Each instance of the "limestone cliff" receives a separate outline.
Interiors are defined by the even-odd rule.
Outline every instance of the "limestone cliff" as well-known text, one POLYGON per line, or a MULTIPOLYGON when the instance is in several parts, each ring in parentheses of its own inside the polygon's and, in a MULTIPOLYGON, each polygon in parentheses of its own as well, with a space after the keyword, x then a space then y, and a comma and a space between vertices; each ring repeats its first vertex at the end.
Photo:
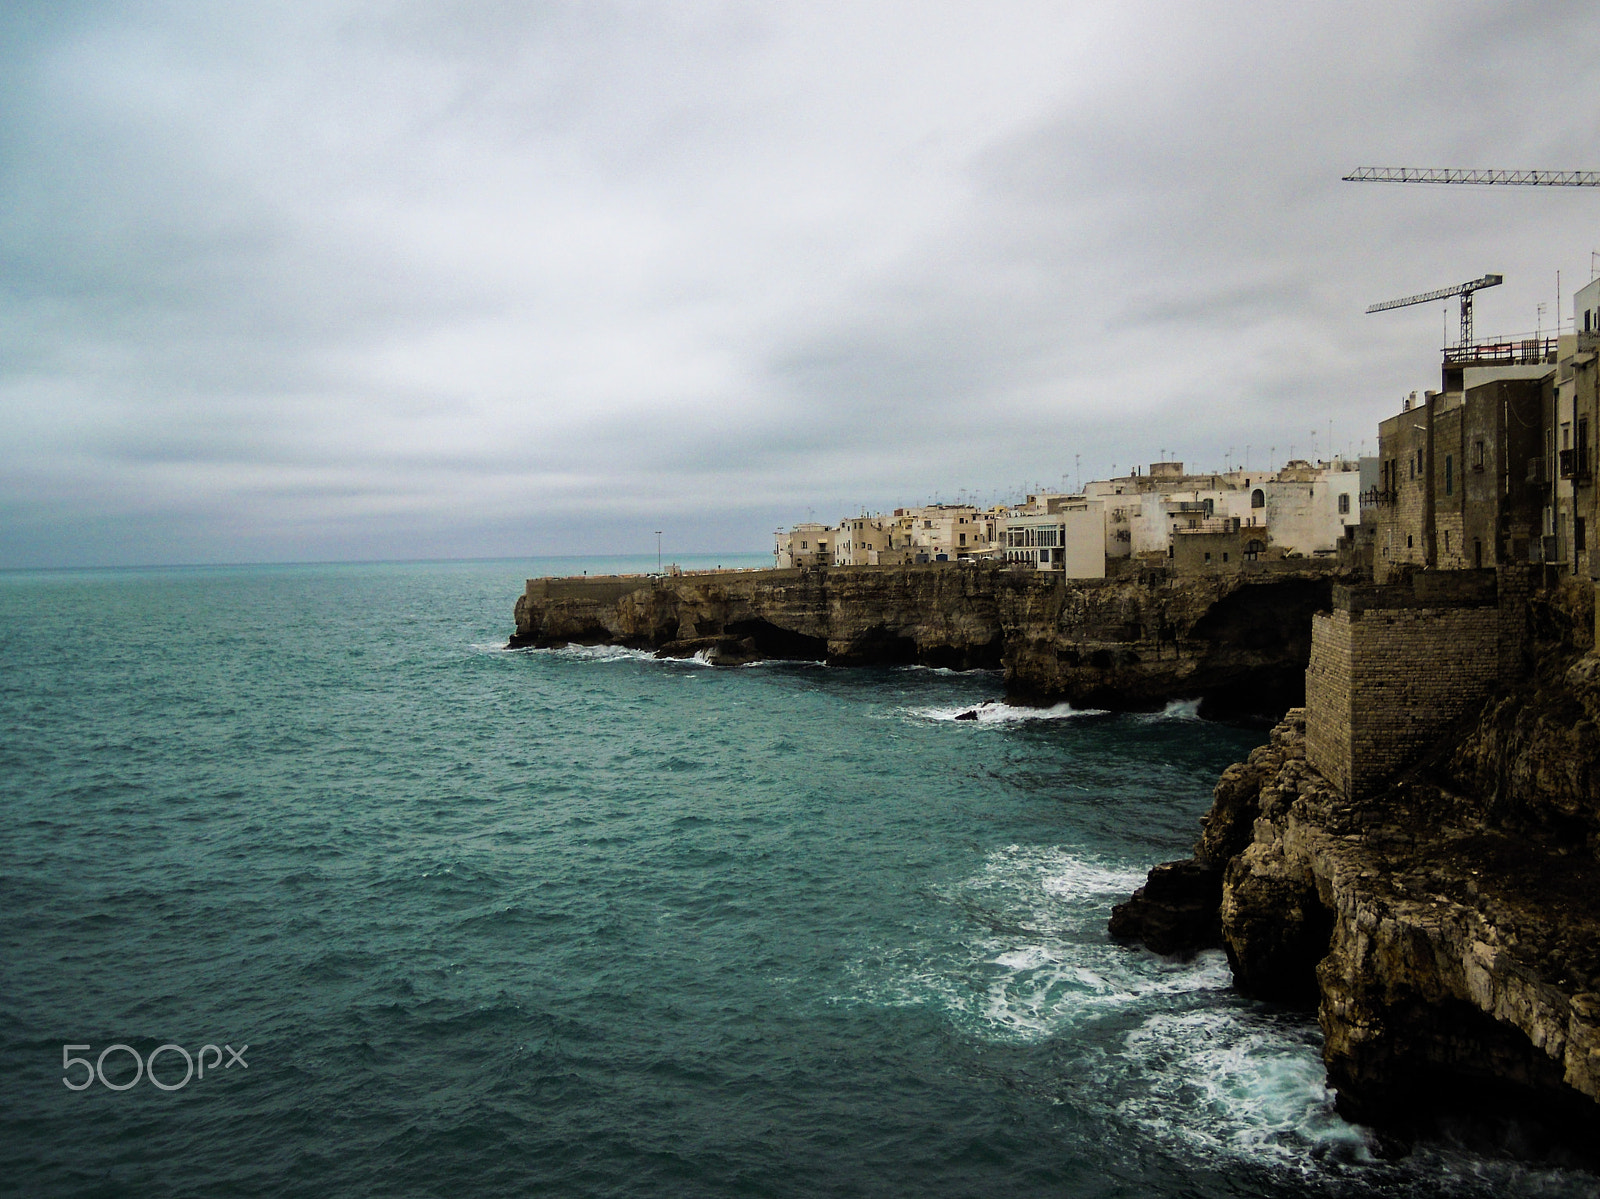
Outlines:
POLYGON ((732 664, 757 658, 799 658, 851 664, 916 662, 958 668, 1003 667, 1013 699, 1042 704, 1064 699, 1084 707, 1154 708, 1173 698, 1205 698, 1210 712, 1280 713, 1303 694, 1311 612, 1326 602, 1335 572, 1321 563, 1266 563, 1235 573, 1182 577, 1158 568, 1107 580, 1067 580, 1034 571, 950 564, 687 574, 655 579, 531 580, 516 606, 513 646, 550 646, 568 642, 624 644, 672 655, 706 652, 714 662, 732 664))
POLYGON ((1156 867, 1146 886, 1113 913, 1112 932, 1168 953, 1221 943, 1241 989, 1260 998, 1316 1004, 1325 1037, 1324 1058, 1342 1110, 1354 1118, 1390 1128, 1417 1127, 1444 1111, 1540 1113, 1580 1145, 1600 1143, 1600 735, 1600 658, 1593 653, 1591 592, 1581 588, 1536 596, 1525 671, 1388 788, 1350 801, 1305 761, 1305 714, 1296 709, 1273 732, 1269 742, 1224 774, 1192 860, 1156 867))

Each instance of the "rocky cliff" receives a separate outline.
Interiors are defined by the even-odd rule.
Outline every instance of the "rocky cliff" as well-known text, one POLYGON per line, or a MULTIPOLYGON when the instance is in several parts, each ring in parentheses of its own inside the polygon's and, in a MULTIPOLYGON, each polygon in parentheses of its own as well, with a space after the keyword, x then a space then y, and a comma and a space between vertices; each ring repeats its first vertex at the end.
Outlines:
POLYGON ((1280 713, 1303 695, 1311 612, 1326 603, 1335 572, 1321 564, 1271 563, 1237 573, 1180 577, 1158 568, 1107 580, 1066 580, 1034 571, 949 564, 688 574, 656 579, 531 580, 516 606, 513 646, 551 646, 569 642, 624 644, 672 655, 705 654, 716 663, 733 664, 758 658, 799 658, 853 664, 914 662, 956 668, 1003 667, 1012 698, 1033 704, 1065 700, 1083 706, 1141 709, 1177 698, 1204 698, 1208 712, 1280 713))
POLYGON ((1442 1112, 1537 1114, 1580 1146, 1600 1145, 1600 739, 1600 660, 1592 648, 1592 593, 1583 588, 1537 596, 1526 671, 1442 742, 1431 756, 1380 792, 1360 801, 1347 800, 1305 761, 1303 712, 1293 710, 1265 745, 1222 775, 1192 860, 1156 867, 1145 887, 1113 913, 1112 932, 1166 953, 1222 944, 1240 989, 1263 998, 1317 1004, 1329 1077, 1348 1116, 1387 1128, 1427 1126, 1442 1112))

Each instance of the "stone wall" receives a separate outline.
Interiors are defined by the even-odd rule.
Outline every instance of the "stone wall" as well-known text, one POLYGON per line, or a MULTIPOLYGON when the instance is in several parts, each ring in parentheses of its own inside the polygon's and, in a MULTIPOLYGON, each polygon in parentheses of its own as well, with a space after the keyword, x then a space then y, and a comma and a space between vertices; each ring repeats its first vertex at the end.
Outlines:
POLYGON ((1422 756, 1448 728, 1471 712, 1492 690, 1501 668, 1501 615, 1492 571, 1461 571, 1418 574, 1409 585, 1390 587, 1335 587, 1332 610, 1313 619, 1311 655, 1306 674, 1307 756, 1312 765, 1347 796, 1366 795, 1422 756))

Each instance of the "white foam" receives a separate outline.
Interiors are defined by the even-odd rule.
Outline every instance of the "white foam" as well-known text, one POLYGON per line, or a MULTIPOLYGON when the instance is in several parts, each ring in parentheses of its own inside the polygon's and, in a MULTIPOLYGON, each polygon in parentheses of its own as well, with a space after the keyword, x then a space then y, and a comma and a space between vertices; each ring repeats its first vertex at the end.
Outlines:
POLYGON ((653 651, 609 644, 593 645, 568 644, 564 646, 536 651, 557 658, 585 662, 657 661, 653 651))
POLYGON ((913 718, 947 723, 972 714, 966 722, 983 725, 1006 724, 1033 721, 1051 721, 1106 714, 1102 709, 1077 709, 1064 702, 1048 708, 1031 708, 1008 705, 996 700, 986 700, 978 703, 959 706, 912 709, 907 713, 913 718))
POLYGON ((1261 1166, 1305 1183, 1360 1179, 1380 1189, 1390 1180, 1410 1193, 1412 1182, 1466 1179, 1485 1193, 1567 1193, 1576 1176, 1560 1171, 1526 1173, 1462 1152, 1432 1153, 1398 1166, 1377 1158, 1366 1134, 1337 1115, 1320 1054, 1321 1034, 1309 1016, 1266 1009, 1233 993, 1231 972, 1221 951, 1209 951, 1184 964, 1110 943, 1103 932, 1110 905, 1144 880, 1143 870, 1057 847, 1011 845, 989 852, 975 872, 934 893, 942 900, 918 940, 876 951, 851 967, 858 987, 841 1001, 939 1010, 968 1038, 1018 1045, 1058 1041, 1067 1056, 1076 1101, 1169 1147, 1180 1157, 1207 1160, 1222 1171, 1261 1166))
POLYGON ((530 651, 569 661, 594 663, 641 662, 659 663, 670 666, 686 666, 692 668, 712 667, 709 650, 702 650, 687 658, 661 658, 655 651, 608 644, 594 645, 569 644, 564 646, 530 651))
POLYGON ((1169 701, 1161 712, 1145 714, 1143 720, 1171 720, 1196 721, 1200 719, 1199 709, 1203 701, 1199 698, 1181 699, 1169 701))
POLYGON ((1145 880, 1141 870, 1080 855, 1056 847, 1011 845, 988 854, 980 871, 945 891, 959 926, 938 945, 912 945, 891 954, 887 974, 863 985, 864 999, 896 1006, 926 1004, 946 1011, 955 1023, 982 1039, 1013 1043, 1036 1043, 1154 996, 1205 992, 1229 988, 1232 978, 1221 953, 1204 954, 1187 963, 1174 963, 1107 942, 1104 929, 1111 905, 1145 880))
POLYGON ((1318 1033, 1308 1020, 1292 1021, 1243 1007, 1156 1013, 1126 1035, 1124 1059, 1133 1076, 1134 1093, 1119 1104, 1118 1113, 1161 1138, 1181 1140, 1188 1149, 1213 1155, 1275 1161, 1279 1165, 1310 1171, 1328 1156, 1345 1161, 1373 1161, 1365 1133, 1337 1116, 1318 1048, 1318 1033))

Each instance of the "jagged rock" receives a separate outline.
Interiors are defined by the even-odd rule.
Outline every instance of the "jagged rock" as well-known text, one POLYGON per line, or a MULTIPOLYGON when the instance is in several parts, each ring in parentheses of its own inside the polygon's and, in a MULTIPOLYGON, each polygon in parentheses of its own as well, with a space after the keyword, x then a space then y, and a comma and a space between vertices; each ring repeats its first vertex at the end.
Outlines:
POLYGON ((753 638, 748 637, 711 636, 675 639, 656 650, 656 657, 684 659, 701 656, 713 666, 734 666, 743 665, 763 659, 753 638))
MULTIPOLYGON (((1600 1143, 1600 862, 1572 825, 1548 818, 1535 827, 1497 823, 1504 807, 1414 776, 1359 804, 1346 800, 1303 759, 1304 714, 1293 711, 1260 749, 1222 775, 1193 861, 1159 865, 1134 899, 1114 910, 1113 931, 1169 953, 1181 935, 1202 946, 1211 928, 1195 904, 1201 881, 1220 868, 1217 927, 1240 989, 1261 998, 1317 1005, 1326 1065, 1342 1111, 1354 1119, 1405 1133, 1428 1128, 1440 1113, 1535 1115, 1577 1147, 1600 1143)), ((1548 720, 1548 711, 1515 717, 1493 705, 1479 726, 1462 733, 1461 742, 1525 754, 1522 744, 1489 736, 1502 719, 1548 720)), ((1524 793, 1519 813, 1565 813, 1569 795, 1565 778, 1555 778, 1552 791, 1524 793)))
POLYGON ((1138 942, 1163 955, 1189 955, 1200 949, 1218 947, 1221 943, 1218 907, 1222 884, 1221 869, 1191 859, 1160 864, 1151 870, 1146 883, 1128 900, 1113 907, 1109 928, 1113 938, 1138 942))
POLYGON ((1226 866, 1219 923, 1238 987, 1266 999, 1317 1001, 1328 1071, 1342 1110, 1353 1118, 1389 1127, 1413 1128, 1443 1111, 1539 1113, 1578 1139, 1600 1136, 1600 1005, 1591 998, 1600 987, 1600 865, 1581 843, 1554 832, 1507 831, 1485 820, 1487 807, 1423 781, 1412 779, 1362 804, 1348 804, 1294 752, 1295 732, 1286 721, 1273 735, 1288 753, 1276 773, 1263 779, 1252 842, 1226 866))

